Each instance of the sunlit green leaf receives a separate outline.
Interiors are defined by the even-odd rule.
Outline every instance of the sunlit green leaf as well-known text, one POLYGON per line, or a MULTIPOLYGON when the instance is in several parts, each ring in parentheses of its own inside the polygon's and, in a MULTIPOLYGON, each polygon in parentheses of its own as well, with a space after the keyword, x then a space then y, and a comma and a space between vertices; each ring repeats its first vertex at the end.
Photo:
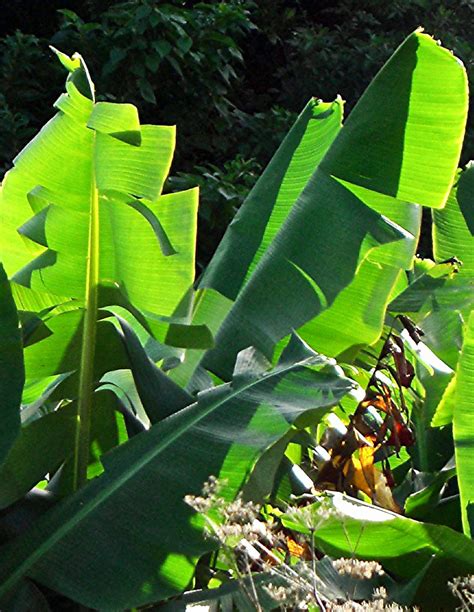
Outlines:
MULTIPOLYGON (((247 238, 237 239, 246 219, 260 220, 261 208, 249 199, 229 230, 203 282, 236 301, 216 335, 216 347, 205 356, 204 364, 219 375, 228 377, 237 351, 253 344, 270 357, 276 343, 295 328, 315 347, 333 356, 350 348, 376 341, 381 334, 385 311, 401 269, 410 269, 415 251, 421 218, 420 205, 442 208, 448 195, 459 158, 467 112, 467 83, 464 68, 452 55, 428 36, 416 31, 401 46, 372 82, 332 144, 320 135, 328 151, 315 165, 311 177, 299 195, 294 195, 288 212, 277 225, 264 252, 254 260, 255 249, 248 254, 242 245, 247 243, 247 238), (220 277, 236 279, 232 287, 216 278, 216 270, 222 270, 226 261, 237 261, 240 274, 220 277), (247 256, 257 263, 254 272, 238 294, 244 270, 252 270, 251 263, 244 263, 247 256), (347 314, 351 311, 351 325, 347 326, 347 314), (344 257, 336 255, 343 248, 344 257)), ((278 210, 278 200, 266 194, 267 209, 278 210)), ((296 148, 292 162, 296 172, 298 165, 300 148, 296 148)), ((272 163, 277 167, 287 168, 277 155, 272 163)), ((251 233, 260 236, 260 228, 251 233)))
POLYGON ((471 162, 460 175, 444 209, 433 211, 433 248, 436 259, 440 261, 455 257, 461 261, 460 274, 465 277, 474 278, 474 166, 471 162))
POLYGON ((453 431, 458 480, 461 499, 461 507, 464 533, 469 536, 474 535, 474 407, 473 403, 474 393, 474 312, 472 312, 467 323, 465 337, 456 375, 455 392, 455 401, 453 413, 453 431))
POLYGON ((282 518, 284 524, 290 528, 308 533, 308 520, 316 525, 315 538, 318 545, 331 556, 356 557, 364 559, 378 559, 391 574, 403 578, 409 578, 425 567, 431 559, 431 564, 416 594, 415 603, 426 605, 429 610, 439 606, 450 609, 453 603, 446 582, 456 576, 474 572, 474 544, 471 540, 447 527, 418 522, 337 493, 333 501, 337 514, 328 518, 318 514, 320 508, 318 504, 302 509, 311 518, 304 520, 298 517, 301 513, 296 512, 282 518), (433 584, 437 584, 441 588, 433 589, 433 584))

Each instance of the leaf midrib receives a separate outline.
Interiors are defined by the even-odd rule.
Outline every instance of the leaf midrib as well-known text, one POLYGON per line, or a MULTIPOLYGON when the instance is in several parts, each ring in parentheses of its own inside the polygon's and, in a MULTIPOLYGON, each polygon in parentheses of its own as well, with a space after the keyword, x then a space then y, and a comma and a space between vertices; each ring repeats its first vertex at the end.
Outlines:
MULTIPOLYGON (((17 569, 11 576, 4 581, 0 587, 0 595, 4 594, 40 559, 58 542, 79 524, 89 513, 93 511, 123 486, 170 445, 200 421, 219 408, 225 403, 232 400, 243 392, 259 384, 264 380, 268 380, 274 377, 283 375, 293 370, 313 364, 317 357, 310 357, 301 361, 277 369, 258 379, 245 384, 211 405, 189 421, 187 421, 149 451, 131 468, 118 478, 112 478, 99 494, 88 501, 83 502, 83 507, 73 515, 69 521, 63 523, 61 528, 48 537, 42 546, 37 548, 17 569)), ((184 412, 189 410, 198 405, 197 401, 169 417, 161 422, 168 422, 184 412)), ((68 498, 63 504, 76 502, 81 503, 80 499, 68 498)), ((107 470, 102 477, 97 479, 97 483, 108 477, 107 470)), ((44 516, 48 517, 49 512, 44 516)), ((64 505, 60 509, 64 509, 64 505)))

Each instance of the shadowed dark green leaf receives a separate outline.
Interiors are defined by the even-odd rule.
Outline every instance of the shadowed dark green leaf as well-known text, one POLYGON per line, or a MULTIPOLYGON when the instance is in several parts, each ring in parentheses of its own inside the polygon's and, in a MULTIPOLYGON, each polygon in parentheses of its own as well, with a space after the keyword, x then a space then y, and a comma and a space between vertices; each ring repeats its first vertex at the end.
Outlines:
POLYGON ((49 472, 54 472, 68 455, 72 453, 74 439, 76 411, 76 406, 71 404, 34 421, 30 424, 22 428, 21 432, 0 469, 0 508, 4 508, 19 499, 41 480, 49 472))
POLYGON ((21 335, 19 325, 18 316, 12 296, 10 286, 3 268, 0 264, 0 395, 1 399, 0 420, 0 463, 4 460, 20 431, 20 404, 25 377, 21 335))
POLYGON ((287 216, 295 202, 340 129, 342 120, 343 102, 339 99, 332 103, 324 103, 319 100, 311 99, 302 112, 230 225, 200 284, 200 287, 211 287, 230 299, 235 299, 247 276, 265 252, 287 216))
POLYGON ((3 596, 25 574, 83 604, 102 609, 121 609, 141 605, 177 593, 189 583, 198 557, 213 547, 212 542, 203 539, 199 527, 200 521, 182 499, 188 493, 197 493, 211 472, 228 481, 224 493, 231 497, 240 488, 259 455, 283 436, 302 413, 312 413, 315 423, 353 386, 347 379, 320 371, 328 361, 321 357, 313 357, 260 375, 235 389, 229 384, 201 393, 198 402, 159 422, 148 431, 133 438, 104 458, 105 473, 56 507, 25 536, 2 550, 0 566, 0 592, 3 596), (120 552, 127 549, 127 563, 123 564, 120 552), (102 586, 99 592, 95 586, 99 581, 102 586), (62 562, 67 554, 68 564, 62 562))
POLYGON ((156 423, 194 402, 193 397, 175 383, 159 368, 151 361, 132 328, 123 318, 117 316, 122 332, 122 337, 126 349, 137 390, 144 408, 151 423, 156 423))

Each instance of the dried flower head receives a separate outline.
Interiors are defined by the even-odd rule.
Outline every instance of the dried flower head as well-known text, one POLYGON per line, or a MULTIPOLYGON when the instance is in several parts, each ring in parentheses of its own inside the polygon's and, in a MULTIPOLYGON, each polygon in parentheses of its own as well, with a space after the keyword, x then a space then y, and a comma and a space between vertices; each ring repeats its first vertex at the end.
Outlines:
POLYGON ((251 522, 256 519, 260 507, 252 502, 244 502, 241 495, 239 494, 234 501, 226 504, 222 509, 222 516, 227 522, 242 525, 251 522))
POLYGON ((280 585, 274 585, 273 583, 269 583, 263 587, 264 589, 276 603, 281 604, 285 603, 287 599, 287 587, 280 585))
POLYGON ((308 608, 307 604, 311 603, 312 598, 311 593, 306 586, 299 583, 293 580, 287 580, 284 584, 274 585, 273 583, 269 583, 262 588, 270 595, 275 602, 286 609, 298 609, 303 610, 308 608))
POLYGON ((326 608, 328 612, 376 612, 380 611, 399 612, 411 611, 414 612, 418 610, 417 608, 406 608, 394 603, 386 603, 381 599, 374 601, 361 601, 363 602, 348 601, 341 604, 334 604, 330 603, 326 608))
POLYGON ((447 583, 454 596, 458 598, 462 604, 459 609, 465 611, 474 610, 474 575, 470 575, 463 577, 457 577, 447 583))
POLYGON ((382 586, 375 589, 374 590, 372 596, 373 600, 386 600, 388 595, 385 587, 382 586))
POLYGON ((219 480, 214 476, 210 476, 207 481, 203 484, 201 496, 187 495, 184 498, 185 503, 192 507, 197 513, 206 514, 213 510, 217 510, 221 508, 225 502, 220 496, 220 492, 225 485, 225 481, 219 480))
POLYGON ((354 578, 363 580, 372 578, 375 575, 383 575, 384 571, 381 565, 375 561, 363 561, 355 559, 341 558, 333 561, 333 565, 339 574, 352 576, 354 578))
POLYGON ((205 518, 205 534, 209 537, 213 537, 219 540, 223 545, 227 545, 231 548, 235 548, 241 539, 245 539, 249 542, 260 540, 264 541, 267 545, 272 545, 273 537, 270 530, 265 523, 257 519, 261 508, 253 502, 245 502, 240 494, 232 501, 225 500, 220 494, 225 483, 214 476, 210 476, 203 486, 201 496, 186 495, 184 501, 205 518))
POLYGON ((267 546, 272 546, 274 542, 274 537, 272 533, 268 527, 266 523, 255 518, 251 523, 244 525, 242 529, 244 537, 250 542, 254 541, 259 540, 263 541, 267 546))
POLYGON ((208 512, 212 508, 211 500, 202 496, 186 495, 184 498, 185 503, 195 510, 196 512, 204 514, 208 512))
POLYGON ((223 487, 225 483, 221 481, 215 476, 211 475, 208 479, 203 485, 202 490, 202 495, 208 497, 213 497, 219 494, 223 487))

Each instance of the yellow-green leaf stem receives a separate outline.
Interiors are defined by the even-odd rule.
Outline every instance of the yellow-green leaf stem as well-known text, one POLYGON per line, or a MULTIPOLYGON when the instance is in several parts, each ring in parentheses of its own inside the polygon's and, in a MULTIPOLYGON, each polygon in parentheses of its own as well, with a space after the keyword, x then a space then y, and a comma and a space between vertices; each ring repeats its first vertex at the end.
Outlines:
POLYGON ((90 212, 85 299, 85 313, 84 317, 80 369, 77 419, 75 441, 73 487, 75 491, 87 482, 87 469, 89 457, 90 429, 94 372, 94 364, 98 303, 99 273, 99 200, 94 167, 93 166, 91 175, 90 212))
POLYGON ((472 399, 474 392, 474 312, 471 312, 466 326, 464 341, 456 375, 455 402, 453 413, 453 432, 458 483, 459 487, 463 530, 465 535, 472 538, 474 534, 474 470, 473 472, 474 462, 472 450, 474 443, 474 425, 473 420, 474 412, 472 399))

